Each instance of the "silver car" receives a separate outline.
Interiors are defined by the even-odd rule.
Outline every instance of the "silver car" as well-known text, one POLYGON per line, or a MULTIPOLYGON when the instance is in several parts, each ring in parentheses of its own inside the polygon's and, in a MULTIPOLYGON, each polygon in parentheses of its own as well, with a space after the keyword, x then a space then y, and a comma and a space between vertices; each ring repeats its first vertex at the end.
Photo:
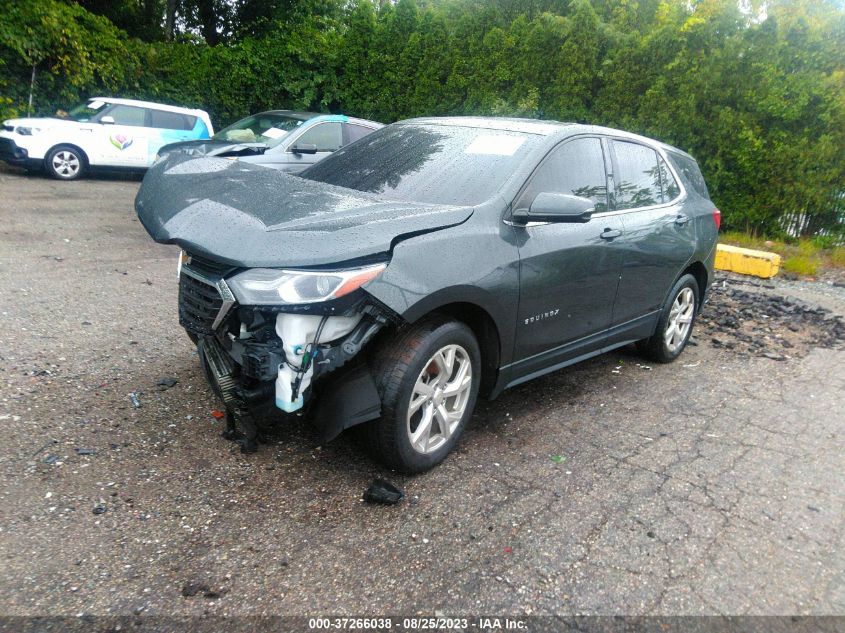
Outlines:
POLYGON ((298 173, 344 146, 361 138, 382 127, 381 123, 339 115, 285 110, 274 110, 248 116, 225 128, 207 140, 171 143, 159 149, 159 157, 177 151, 197 156, 236 157, 242 161, 274 168, 291 173, 298 173))

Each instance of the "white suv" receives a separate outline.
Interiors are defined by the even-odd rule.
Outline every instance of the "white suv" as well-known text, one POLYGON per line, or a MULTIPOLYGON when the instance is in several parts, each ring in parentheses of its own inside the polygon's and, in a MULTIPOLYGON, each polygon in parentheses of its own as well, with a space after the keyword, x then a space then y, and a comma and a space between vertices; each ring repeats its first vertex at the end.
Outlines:
POLYGON ((0 135, 0 159, 10 164, 32 169, 44 168, 51 176, 64 180, 72 180, 80 177, 90 168, 129 169, 145 169, 152 164, 160 147, 173 142, 197 139, 208 139, 213 133, 211 121, 205 111, 134 100, 98 97, 78 106, 61 118, 34 118, 12 119, 4 121, 0 135))

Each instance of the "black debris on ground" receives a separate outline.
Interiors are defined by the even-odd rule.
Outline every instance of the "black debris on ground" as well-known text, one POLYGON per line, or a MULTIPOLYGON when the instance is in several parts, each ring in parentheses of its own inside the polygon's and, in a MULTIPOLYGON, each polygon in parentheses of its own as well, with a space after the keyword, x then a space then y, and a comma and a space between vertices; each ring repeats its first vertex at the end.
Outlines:
POLYGON ((178 379, 171 377, 162 377, 157 381, 156 385, 163 391, 168 389, 174 386, 178 383, 178 379))
POLYGON ((711 289, 710 298, 698 319, 698 327, 694 333, 699 339, 708 340, 713 347, 726 349, 734 353, 765 357, 774 360, 802 357, 813 347, 834 348, 845 346, 845 321, 823 308, 809 305, 785 297, 758 291, 749 291, 741 288, 741 282, 719 278, 711 289))
POLYGON ((387 505, 393 505, 397 503, 404 497, 404 493, 399 489, 388 481, 381 479, 374 479, 370 486, 363 494, 363 500, 368 503, 387 505))

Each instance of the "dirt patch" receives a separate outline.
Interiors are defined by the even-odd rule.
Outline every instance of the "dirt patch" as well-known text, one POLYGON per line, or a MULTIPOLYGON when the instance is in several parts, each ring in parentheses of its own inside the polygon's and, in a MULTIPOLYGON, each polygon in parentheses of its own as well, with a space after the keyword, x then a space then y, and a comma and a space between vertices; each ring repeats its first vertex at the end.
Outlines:
POLYGON ((845 321, 840 317, 821 307, 813 306, 782 296, 741 288, 740 283, 727 280, 718 280, 712 288, 709 302, 698 319, 698 339, 707 341, 714 347, 727 349, 743 354, 768 357, 774 360, 785 360, 792 357, 802 357, 813 347, 835 348, 845 346, 845 321))

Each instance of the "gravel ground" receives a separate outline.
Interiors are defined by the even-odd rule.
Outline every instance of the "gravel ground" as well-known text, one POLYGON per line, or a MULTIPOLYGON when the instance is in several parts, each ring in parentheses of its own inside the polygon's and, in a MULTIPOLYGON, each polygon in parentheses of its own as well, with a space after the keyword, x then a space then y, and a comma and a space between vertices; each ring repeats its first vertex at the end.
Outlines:
POLYGON ((280 428, 256 455, 245 456, 218 435, 223 424, 210 414, 219 407, 201 377, 195 353, 176 321, 175 248, 152 244, 131 212, 138 181, 113 179, 64 183, 0 171, 2 307, 0 416, 7 430, 0 452, 0 615, 211 615, 435 613, 586 614, 845 614, 845 355, 837 340, 816 336, 828 331, 822 312, 791 332, 788 319, 762 335, 776 342, 754 349, 731 334, 772 327, 757 304, 770 294, 804 300, 823 295, 816 304, 845 314, 845 299, 837 290, 776 282, 757 287, 726 279, 734 294, 715 293, 694 345, 673 365, 651 366, 624 349, 511 390, 493 403, 481 403, 459 450, 436 470, 418 477, 398 477, 366 458, 354 440, 345 436, 321 448, 305 421, 280 428), (377 475, 404 487, 407 499, 393 508, 364 505, 360 494, 377 475), (784 330, 796 351, 780 362, 760 355, 773 349, 781 357, 784 330), (725 314, 742 320, 738 329, 718 325, 725 314), (714 337, 739 342, 713 347, 714 337))

